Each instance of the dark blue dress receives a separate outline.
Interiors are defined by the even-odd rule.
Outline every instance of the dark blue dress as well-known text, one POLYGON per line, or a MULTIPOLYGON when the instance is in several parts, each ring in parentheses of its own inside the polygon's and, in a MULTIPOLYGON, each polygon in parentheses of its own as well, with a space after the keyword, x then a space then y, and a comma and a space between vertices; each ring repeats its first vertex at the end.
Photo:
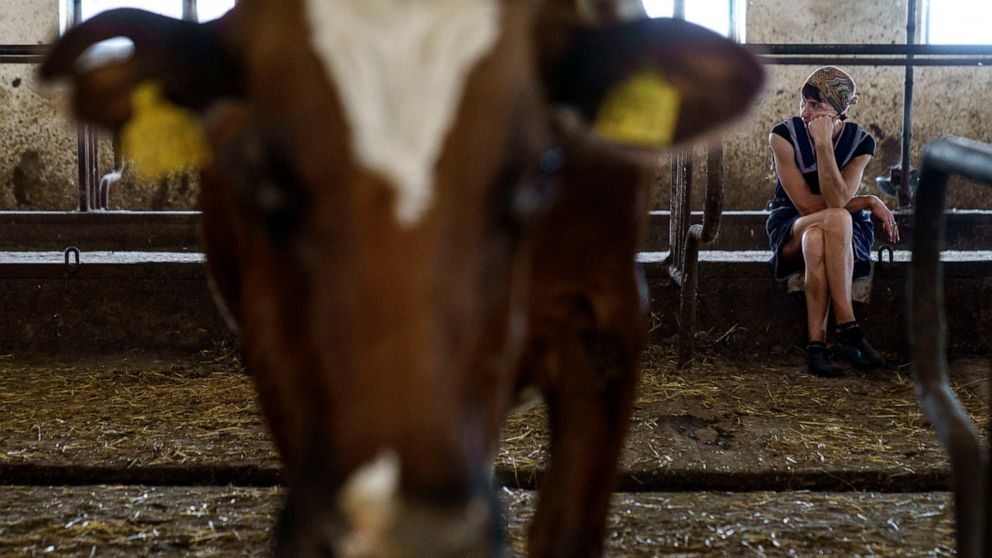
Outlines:
MULTIPOLYGON (((774 197, 767 204, 771 213, 766 222, 766 231, 773 254, 770 261, 775 278, 780 281, 785 281, 793 274, 804 270, 802 261, 790 261, 780 258, 780 249, 790 239, 793 224, 801 215, 786 193, 781 181, 777 180, 774 197)), ((773 128, 772 132, 784 138, 792 144, 796 157, 796 163, 812 193, 820 194, 815 152, 802 118, 792 117, 773 128)), ((838 167, 841 171, 858 155, 875 155, 875 141, 861 126, 846 121, 833 147, 838 167)), ((874 231, 869 210, 852 211, 852 241, 855 261, 853 279, 867 276, 870 272, 870 254, 874 239, 874 231)))

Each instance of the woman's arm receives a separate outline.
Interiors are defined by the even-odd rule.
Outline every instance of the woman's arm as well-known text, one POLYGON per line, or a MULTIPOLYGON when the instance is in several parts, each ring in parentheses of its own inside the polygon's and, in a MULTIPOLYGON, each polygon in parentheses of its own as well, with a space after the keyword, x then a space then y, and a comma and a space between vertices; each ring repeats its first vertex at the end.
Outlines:
POLYGON ((769 140, 773 155, 776 173, 786 193, 799 212, 804 216, 823 209, 827 207, 822 196, 812 193, 795 161, 795 155, 792 143, 772 132, 769 136, 769 140))
POLYGON ((854 196, 845 208, 849 211, 856 211, 864 209, 868 209, 874 218, 879 222, 882 227, 883 231, 890 242, 898 242, 900 238, 894 215, 892 212, 881 199, 873 195, 866 195, 862 196, 854 196))
POLYGON ((833 145, 833 132, 835 124, 833 117, 827 116, 821 116, 812 120, 809 125, 809 133, 813 140, 816 153, 818 174, 821 192, 827 207, 844 208, 854 197, 860 186, 864 169, 872 155, 862 155, 852 159, 842 171, 837 166, 833 145))

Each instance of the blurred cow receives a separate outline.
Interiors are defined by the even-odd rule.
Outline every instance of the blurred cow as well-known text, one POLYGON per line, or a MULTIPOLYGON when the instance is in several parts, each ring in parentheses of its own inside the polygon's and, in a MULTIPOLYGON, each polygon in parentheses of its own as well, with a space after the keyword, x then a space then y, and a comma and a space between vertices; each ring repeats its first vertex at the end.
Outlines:
POLYGON ((528 387, 536 387, 548 403, 552 433, 551 458, 528 545, 533 556, 600 555, 608 505, 637 378, 636 362, 645 336, 644 286, 633 260, 645 226, 648 180, 659 147, 690 138, 744 112, 763 81, 761 69, 741 47, 703 28, 672 20, 622 21, 620 3, 558 0, 242 0, 223 19, 200 25, 128 9, 109 11, 73 28, 55 45, 41 71, 46 79, 71 78, 78 117, 117 130, 132 116, 131 91, 146 80, 159 82, 168 100, 198 113, 214 154, 202 177, 203 233, 210 275, 240 332, 246 365, 255 378, 262 408, 286 465, 289 494, 276 534, 276 554, 291 556, 489 555, 503 552, 502 531, 490 478, 501 422, 528 387), (77 63, 88 46, 117 35, 134 41, 133 56, 99 65, 77 63))

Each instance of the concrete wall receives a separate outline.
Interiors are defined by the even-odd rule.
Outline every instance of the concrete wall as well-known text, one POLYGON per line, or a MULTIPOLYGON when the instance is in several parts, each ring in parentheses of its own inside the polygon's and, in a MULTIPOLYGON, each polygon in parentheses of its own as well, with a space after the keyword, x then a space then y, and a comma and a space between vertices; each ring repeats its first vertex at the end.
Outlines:
MULTIPOLYGON (((71 185, 75 183, 74 174, 75 133, 66 119, 61 116, 62 95, 57 92, 43 89, 34 77, 35 65, 0 64, 0 208, 47 209, 70 209, 73 203, 71 185)), ((45 44, 58 32, 58 0, 0 0, 0 44, 45 44)))
MULTIPOLYGON (((42 88, 33 77, 34 66, 0 64, 0 209, 73 209, 76 205, 75 129, 61 114, 66 101, 63 91, 42 88)), ((906 0, 881 0, 873 3, 862 0, 750 0, 747 4, 747 41, 755 43, 900 43, 904 41, 906 0)), ((774 186, 767 135, 774 124, 798 111, 798 88, 813 66, 768 66, 769 82, 753 113, 723 134, 728 172, 727 209, 762 209, 774 186)), ((992 86, 992 68, 958 67, 947 68, 917 67, 913 130, 913 159, 916 163, 923 144, 945 135, 961 135, 992 143, 992 105, 986 101, 992 86)), ((859 83, 861 102, 851 109, 851 119, 865 126, 878 141, 878 152, 865 173, 863 192, 877 193, 873 180, 899 161, 902 114, 903 67, 852 66, 848 68, 859 83)), ((0 0, 0 43, 46 43, 58 30, 58 0, 0 0)), ((194 207, 195 187, 188 179, 155 184, 139 184, 127 175, 110 196, 113 207, 132 209, 186 209, 194 207)), ((949 206, 965 208, 992 208, 992 189, 957 181, 950 187, 949 206)), ((668 185, 656 188, 656 207, 668 208, 668 185)), ((110 150, 104 144, 101 155, 102 171, 109 170, 110 150)), ((661 177, 670 173, 666 156, 662 158, 661 177)), ((705 180, 701 171, 697 171, 696 184, 701 187, 705 180)), ((697 169, 705 168, 702 159, 697 160, 697 169)), ((703 199, 699 189, 696 205, 703 199)))

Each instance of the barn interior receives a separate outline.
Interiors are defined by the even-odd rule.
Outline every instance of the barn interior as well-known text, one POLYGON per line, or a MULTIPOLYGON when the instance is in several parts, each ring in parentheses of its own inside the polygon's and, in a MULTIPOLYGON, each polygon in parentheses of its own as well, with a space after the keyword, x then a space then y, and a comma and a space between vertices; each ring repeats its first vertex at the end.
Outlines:
MULTIPOLYGON (((609 520, 607 547, 610 556, 942 556, 959 552, 950 457, 916 398, 908 279, 912 272, 917 190, 925 147, 949 135, 992 144, 992 8, 983 0, 686 0, 654 5, 662 14, 702 19, 718 13, 717 30, 755 48, 769 76, 764 92, 748 115, 711 138, 657 160, 648 237, 639 258, 649 282, 651 341, 642 358, 642 376, 609 520), (874 345, 890 360, 887 369, 824 380, 805 372, 804 299, 772 281, 764 223, 774 183, 767 132, 798 109, 798 86, 812 69, 829 63, 847 68, 858 81, 860 99, 850 116, 876 138, 877 149, 864 174, 860 193, 879 195, 895 213, 904 238, 893 246, 877 235, 870 299, 855 308, 874 345), (697 265, 674 265, 686 251, 686 234, 693 223, 704 224, 697 265)), ((48 44, 97 0, 0 0, 0 554, 5 556, 266 555, 283 490, 280 461, 256 406, 252 385, 240 362, 238 344, 213 303, 198 235, 197 178, 189 174, 148 182, 133 176, 112 137, 70 119, 65 88, 42 85, 35 73, 48 44)), ((987 440, 989 425, 992 317, 992 188, 967 172, 948 171, 941 274, 950 382, 964 409, 987 440)), ((541 406, 507 419, 495 469, 513 556, 525 554, 526 528, 547 461, 548 428, 541 406)), ((177 17, 196 13, 197 0, 173 0, 177 17)), ((201 20, 217 15, 208 0, 199 0, 201 20)))

